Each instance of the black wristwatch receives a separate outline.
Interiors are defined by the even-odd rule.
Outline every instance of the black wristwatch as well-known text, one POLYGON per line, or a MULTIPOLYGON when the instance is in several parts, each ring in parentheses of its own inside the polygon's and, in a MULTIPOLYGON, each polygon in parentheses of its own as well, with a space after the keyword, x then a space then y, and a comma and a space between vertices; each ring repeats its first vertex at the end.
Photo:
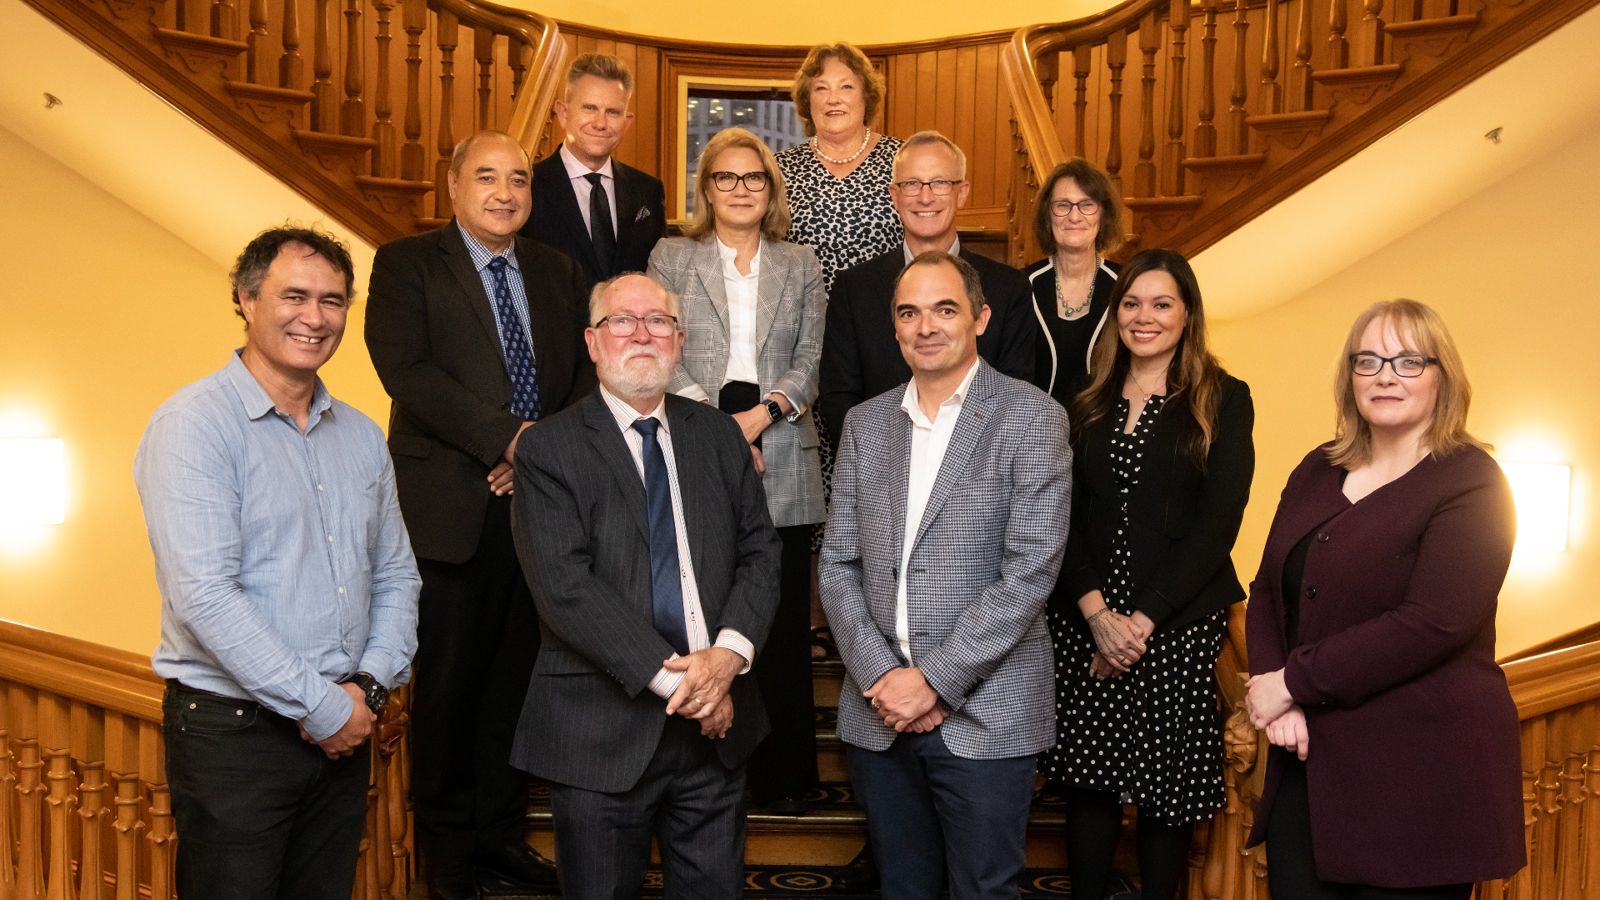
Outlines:
POLYGON ((768 398, 761 404, 765 407, 769 414, 772 422, 776 422, 785 417, 779 403, 775 400, 768 398))
POLYGON ((366 704, 374 715, 381 715, 389 697, 389 691, 371 674, 364 672, 356 672, 339 683, 342 684, 354 684, 362 691, 366 704))

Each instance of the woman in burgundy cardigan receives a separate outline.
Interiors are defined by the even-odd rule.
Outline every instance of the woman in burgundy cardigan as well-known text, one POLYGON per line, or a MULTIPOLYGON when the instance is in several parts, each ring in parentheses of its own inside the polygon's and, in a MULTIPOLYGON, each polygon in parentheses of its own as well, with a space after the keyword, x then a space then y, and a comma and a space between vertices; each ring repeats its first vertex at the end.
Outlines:
POLYGON ((1503 675, 1494 660, 1494 614, 1515 538, 1512 502, 1506 479, 1483 445, 1464 430, 1471 393, 1457 351, 1437 313, 1414 300, 1377 303, 1358 317, 1348 336, 1335 387, 1339 416, 1335 440, 1311 452, 1289 477, 1271 528, 1248 608, 1249 710, 1273 745, 1251 842, 1267 841, 1269 887, 1276 899, 1468 898, 1474 882, 1511 875, 1525 863, 1517 715, 1503 675))

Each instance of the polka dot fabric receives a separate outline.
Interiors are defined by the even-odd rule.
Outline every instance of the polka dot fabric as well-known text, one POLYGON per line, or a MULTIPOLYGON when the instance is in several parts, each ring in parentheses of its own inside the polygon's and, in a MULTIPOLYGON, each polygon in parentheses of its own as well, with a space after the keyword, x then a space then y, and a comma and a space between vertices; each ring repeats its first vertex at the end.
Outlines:
MULTIPOLYGON (((1224 611, 1174 631, 1157 630, 1147 643, 1146 653, 1126 674, 1100 681, 1088 673, 1095 646, 1073 603, 1063 613, 1050 616, 1056 655, 1058 743, 1042 760, 1047 777, 1069 787, 1111 791, 1140 807, 1140 812, 1174 824, 1208 820, 1223 803, 1221 726, 1214 672, 1224 633, 1224 611)), ((1118 492, 1125 497, 1138 483, 1146 443, 1165 398, 1151 397, 1131 434, 1117 434, 1112 441, 1112 467, 1118 492)), ((1126 507, 1124 503, 1122 525, 1112 543, 1112 558, 1102 566, 1104 599, 1113 610, 1128 615, 1138 586, 1131 582, 1126 507)), ((1129 404, 1120 402, 1113 421, 1126 421, 1129 404)))
POLYGON ((807 143, 788 148, 776 155, 785 180, 792 221, 788 241, 811 246, 816 253, 823 272, 825 289, 831 291, 835 275, 844 269, 875 258, 902 244, 903 230, 888 191, 894 156, 902 142, 885 134, 850 174, 840 179, 828 171, 807 143))

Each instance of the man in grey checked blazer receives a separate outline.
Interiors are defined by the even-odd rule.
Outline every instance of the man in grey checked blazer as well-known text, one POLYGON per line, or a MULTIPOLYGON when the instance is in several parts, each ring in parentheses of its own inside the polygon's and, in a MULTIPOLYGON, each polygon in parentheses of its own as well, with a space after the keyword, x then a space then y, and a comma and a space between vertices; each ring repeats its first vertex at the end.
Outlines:
POLYGON ((1055 740, 1052 652, 1043 610, 1059 569, 1068 527, 1071 459, 1066 413, 1032 385, 1000 374, 978 358, 976 340, 990 318, 975 269, 957 257, 931 251, 915 258, 898 279, 892 308, 897 341, 913 373, 912 382, 858 405, 847 417, 834 472, 832 504, 821 561, 821 596, 848 673, 839 703, 839 735, 848 745, 852 779, 866 809, 885 899, 935 897, 946 887, 954 899, 1014 897, 1024 864, 1027 819, 1037 755, 1055 740))

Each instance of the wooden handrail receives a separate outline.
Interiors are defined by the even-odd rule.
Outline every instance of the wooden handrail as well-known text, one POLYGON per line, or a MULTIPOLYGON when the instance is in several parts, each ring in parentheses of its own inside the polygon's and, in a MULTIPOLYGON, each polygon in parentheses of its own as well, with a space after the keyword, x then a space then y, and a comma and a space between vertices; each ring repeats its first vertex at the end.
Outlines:
POLYGON ((566 50, 557 21, 537 12, 505 7, 487 0, 428 0, 429 7, 453 12, 465 25, 481 24, 499 33, 517 36, 524 45, 533 50, 526 64, 533 73, 532 83, 524 81, 518 91, 509 122, 503 128, 531 153, 537 155, 540 139, 545 131, 556 94, 563 84, 566 50))

